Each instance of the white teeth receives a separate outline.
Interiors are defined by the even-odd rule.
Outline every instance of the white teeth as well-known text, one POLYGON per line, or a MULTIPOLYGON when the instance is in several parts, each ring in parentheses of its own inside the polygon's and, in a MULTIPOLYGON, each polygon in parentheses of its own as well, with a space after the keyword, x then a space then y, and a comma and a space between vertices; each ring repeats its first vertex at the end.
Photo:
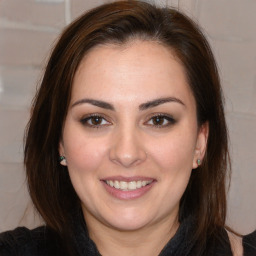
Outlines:
POLYGON ((147 185, 146 184, 146 181, 142 181, 141 184, 143 186, 147 185))
POLYGON ((137 182, 136 181, 132 181, 128 183, 128 190, 135 190, 137 187, 137 182))
POLYGON ((120 185, 119 181, 114 181, 114 187, 118 189, 120 189, 120 185))
POLYGON ((133 190, 138 189, 147 185, 151 183, 152 183, 153 180, 147 181, 140 180, 138 181, 129 181, 131 182, 112 180, 107 180, 106 183, 110 186, 115 188, 118 189, 125 191, 133 190))
POLYGON ((128 186, 127 182, 121 181, 120 184, 120 188, 123 190, 127 190, 128 186))

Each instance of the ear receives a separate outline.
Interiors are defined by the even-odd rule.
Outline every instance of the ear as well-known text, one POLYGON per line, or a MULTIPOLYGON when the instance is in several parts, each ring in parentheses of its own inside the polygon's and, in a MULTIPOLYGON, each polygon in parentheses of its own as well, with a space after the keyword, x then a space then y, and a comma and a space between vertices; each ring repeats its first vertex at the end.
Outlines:
POLYGON ((199 129, 198 132, 196 145, 195 152, 193 160, 193 169, 195 169, 203 162, 203 158, 204 158, 207 146, 207 142, 209 133, 209 123, 207 122, 203 124, 202 124, 199 129), (199 163, 198 161, 199 159, 199 163))
POLYGON ((63 142, 64 141, 60 141, 59 146, 59 152, 60 158, 63 157, 65 158, 61 159, 60 160, 60 164, 64 166, 67 166, 67 162, 65 156, 65 152, 63 142))

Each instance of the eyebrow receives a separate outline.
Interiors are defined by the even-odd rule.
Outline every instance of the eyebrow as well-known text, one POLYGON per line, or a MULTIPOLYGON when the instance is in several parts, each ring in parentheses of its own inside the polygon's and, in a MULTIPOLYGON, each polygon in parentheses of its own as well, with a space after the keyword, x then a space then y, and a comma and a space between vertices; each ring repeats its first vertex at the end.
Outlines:
POLYGON ((79 100, 74 103, 73 103, 71 107, 73 107, 81 104, 88 103, 95 106, 106 109, 111 110, 113 110, 114 112, 115 109, 113 105, 109 103, 103 101, 91 99, 85 99, 87 98, 79 100))
POLYGON ((139 108, 141 110, 146 110, 150 108, 152 108, 165 103, 172 102, 178 103, 184 106, 186 105, 179 99, 174 97, 168 97, 166 98, 161 98, 150 101, 147 102, 140 105, 139 108))
MULTIPOLYGON (((150 101, 147 102, 139 105, 139 110, 141 111, 149 109, 165 103, 172 102, 178 103, 184 106, 186 105, 179 99, 174 97, 168 97, 166 98, 161 98, 150 101)), ((80 105, 85 103, 89 103, 90 104, 101 108, 110 110, 115 111, 115 109, 113 105, 107 102, 99 100, 91 99, 84 98, 84 99, 79 100, 72 104, 71 108, 76 107, 74 106, 80 105)))

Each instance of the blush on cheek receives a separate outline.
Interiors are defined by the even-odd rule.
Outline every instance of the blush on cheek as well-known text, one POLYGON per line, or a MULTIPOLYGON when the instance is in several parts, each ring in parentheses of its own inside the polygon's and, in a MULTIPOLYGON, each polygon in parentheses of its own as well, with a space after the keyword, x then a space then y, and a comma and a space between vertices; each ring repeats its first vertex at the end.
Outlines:
POLYGON ((164 163, 165 162, 173 163, 178 162, 187 157, 188 155, 188 151, 191 151, 186 147, 186 143, 181 143, 179 140, 177 143, 177 139, 169 139, 167 138, 165 142, 160 143, 157 145, 152 145, 151 148, 151 155, 154 156, 160 160, 164 163), (166 143, 166 141, 171 141, 168 143, 166 143))
POLYGON ((68 166, 71 172, 80 172, 80 173, 96 171, 99 167, 104 161, 105 157, 105 152, 103 147, 101 148, 97 146, 99 144, 90 143, 86 142, 88 143, 82 143, 78 145, 76 146, 78 147, 72 147, 69 152, 69 150, 65 151, 67 152, 68 166))
POLYGON ((161 170, 165 177, 166 178, 172 180, 181 179, 185 179, 185 180, 189 178, 192 170, 193 164, 193 158, 194 154, 192 148, 184 143, 183 146, 177 146, 179 147, 173 145, 162 147, 157 148, 157 155, 155 150, 154 161, 158 164, 156 165, 161 166, 160 170, 161 170))

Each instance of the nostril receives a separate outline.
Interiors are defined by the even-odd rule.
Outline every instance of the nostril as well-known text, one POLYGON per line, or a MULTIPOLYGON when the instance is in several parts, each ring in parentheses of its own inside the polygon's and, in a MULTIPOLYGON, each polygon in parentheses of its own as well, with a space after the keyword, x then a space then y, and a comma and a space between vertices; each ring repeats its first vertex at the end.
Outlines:
POLYGON ((129 152, 123 148, 122 149, 112 148, 110 154, 110 160, 117 164, 119 164, 125 167, 128 167, 136 165, 142 163, 140 162, 144 162, 147 157, 147 153, 141 149, 137 149, 129 152))
POLYGON ((127 129, 127 127, 121 131, 118 131, 121 133, 115 133, 115 136, 112 141, 109 155, 111 162, 112 160, 115 164, 119 164, 127 168, 131 166, 137 165, 144 161, 147 157, 147 154, 145 150, 144 151, 143 143, 141 143, 141 137, 137 136, 136 130, 132 129, 127 129))

